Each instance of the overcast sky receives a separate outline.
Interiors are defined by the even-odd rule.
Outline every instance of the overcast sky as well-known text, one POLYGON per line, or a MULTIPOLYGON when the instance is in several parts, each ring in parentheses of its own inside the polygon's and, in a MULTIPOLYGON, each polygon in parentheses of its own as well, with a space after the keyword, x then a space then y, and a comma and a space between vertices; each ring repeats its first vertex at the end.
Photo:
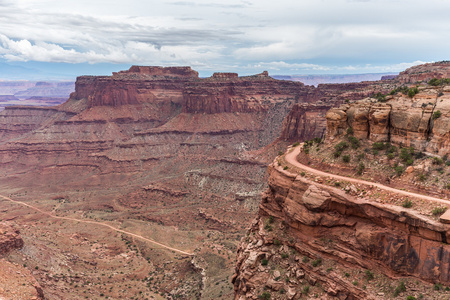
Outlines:
POLYGON ((205 77, 215 71, 231 71, 243 74, 250 74, 268 70, 270 74, 308 74, 397 72, 416 64, 450 59, 450 0, 281 0, 171 0, 167 1, 137 0, 118 1, 112 0, 0 0, 0 62, 5 68, 11 65, 42 70, 51 73, 100 73, 120 70, 133 64, 146 65, 190 65, 205 77))

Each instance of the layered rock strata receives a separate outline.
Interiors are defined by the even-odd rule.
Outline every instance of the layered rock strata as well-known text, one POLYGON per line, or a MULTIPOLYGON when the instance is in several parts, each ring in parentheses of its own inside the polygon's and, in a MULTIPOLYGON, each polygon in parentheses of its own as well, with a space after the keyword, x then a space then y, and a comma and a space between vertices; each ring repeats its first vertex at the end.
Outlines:
POLYGON ((356 284, 341 274, 353 269, 375 270, 392 278, 400 276, 411 276, 434 283, 438 282, 446 285, 450 283, 450 274, 448 267, 450 260, 449 232, 450 226, 439 223, 412 211, 397 206, 383 205, 354 197, 339 189, 313 182, 301 176, 284 170, 274 162, 269 168, 269 188, 263 196, 258 217, 252 225, 247 237, 243 239, 238 254, 235 275, 233 279, 236 294, 234 299, 258 299, 265 291, 275 299, 299 299, 305 292, 305 286, 320 286, 331 298, 346 299, 378 299, 378 295, 356 284))
POLYGON ((348 128, 353 128, 354 135, 361 139, 368 139, 373 142, 390 142, 396 145, 407 147, 411 146, 418 150, 434 154, 443 155, 450 153, 450 86, 436 88, 432 87, 421 87, 419 93, 411 97, 399 93, 395 95, 386 97, 387 102, 383 103, 371 98, 364 99, 351 104, 342 105, 338 108, 333 108, 326 113, 327 122, 327 138, 332 139, 346 133, 348 128))
POLYGON ((429 63, 411 67, 400 73, 395 79, 397 81, 404 84, 417 82, 422 81, 426 82, 434 78, 439 78, 437 79, 446 78, 450 78, 450 61, 439 61, 441 62, 429 63))

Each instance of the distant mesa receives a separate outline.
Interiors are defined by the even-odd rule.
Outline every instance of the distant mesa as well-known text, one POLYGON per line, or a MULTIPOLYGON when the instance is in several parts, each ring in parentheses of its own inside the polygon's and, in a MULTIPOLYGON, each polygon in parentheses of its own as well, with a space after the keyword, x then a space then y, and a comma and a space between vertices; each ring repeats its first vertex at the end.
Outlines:
POLYGON ((238 78, 238 73, 229 73, 221 72, 217 72, 212 75, 212 78, 218 78, 222 79, 231 78, 238 78))
POLYGON ((129 70, 117 72, 114 72, 113 75, 120 75, 136 73, 141 74, 156 76, 179 76, 194 77, 198 78, 198 72, 194 70, 189 66, 171 67, 149 66, 139 66, 133 65, 135 66, 131 66, 129 70))

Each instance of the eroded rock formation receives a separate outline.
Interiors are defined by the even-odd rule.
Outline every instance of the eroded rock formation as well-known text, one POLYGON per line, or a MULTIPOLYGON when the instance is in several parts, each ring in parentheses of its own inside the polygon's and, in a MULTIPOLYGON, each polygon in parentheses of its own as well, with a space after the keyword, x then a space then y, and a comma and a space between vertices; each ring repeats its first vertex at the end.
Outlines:
POLYGON ((382 103, 372 98, 367 98, 351 104, 342 105, 338 108, 333 108, 327 112, 327 138, 332 139, 345 133, 348 128, 353 128, 354 135, 361 139, 368 139, 374 142, 389 142, 401 146, 413 147, 418 150, 440 155, 450 154, 450 87, 419 87, 419 93, 411 97, 399 93, 395 95, 386 97, 386 102, 382 103))
POLYGON ((344 273, 354 268, 373 270, 394 278, 398 276, 412 276, 434 283, 439 282, 446 285, 450 283, 450 273, 447 266, 450 260, 449 225, 439 223, 412 211, 397 206, 380 204, 354 197, 340 189, 321 184, 284 170, 274 162, 269 168, 269 188, 263 196, 258 217, 252 225, 248 235, 244 237, 239 248, 235 275, 233 279, 236 294, 235 299, 256 299, 265 293, 272 293, 274 299, 299 299, 307 286, 320 286, 331 298, 346 299, 378 299, 378 295, 354 283, 356 279, 344 277, 344 273))
POLYGON ((19 231, 9 224, 4 222, 0 223, 0 299, 44 299, 43 290, 39 284, 28 269, 15 263, 8 262, 5 258, 9 252, 18 249, 20 249, 25 245, 20 235, 19 231))
POLYGON ((411 67, 400 73, 395 79, 396 80, 402 83, 413 83, 421 81, 428 81, 434 78, 450 78, 450 61, 440 61, 442 62, 429 63, 411 67))

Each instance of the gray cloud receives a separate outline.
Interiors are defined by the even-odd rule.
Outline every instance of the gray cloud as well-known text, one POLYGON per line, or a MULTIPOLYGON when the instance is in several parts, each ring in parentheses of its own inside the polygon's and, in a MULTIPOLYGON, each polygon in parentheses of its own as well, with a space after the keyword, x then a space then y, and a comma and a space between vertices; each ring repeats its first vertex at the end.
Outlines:
POLYGON ((207 70, 215 69, 251 72, 266 68, 283 72, 309 71, 314 72, 362 70, 392 71, 391 66, 399 68, 412 62, 448 59, 446 49, 450 46, 450 42, 446 37, 450 29, 450 22, 446 14, 450 9, 450 2, 435 0, 424 1, 352 0, 291 1, 281 0, 276 2, 267 0, 250 1, 230 0, 225 3, 201 0, 149 3, 136 0, 131 0, 127 3, 103 0, 97 1, 80 0, 76 1, 32 0, 6 1, 0 0, 0 57, 9 61, 40 61, 45 62, 154 64, 163 65, 188 64, 207 70))

